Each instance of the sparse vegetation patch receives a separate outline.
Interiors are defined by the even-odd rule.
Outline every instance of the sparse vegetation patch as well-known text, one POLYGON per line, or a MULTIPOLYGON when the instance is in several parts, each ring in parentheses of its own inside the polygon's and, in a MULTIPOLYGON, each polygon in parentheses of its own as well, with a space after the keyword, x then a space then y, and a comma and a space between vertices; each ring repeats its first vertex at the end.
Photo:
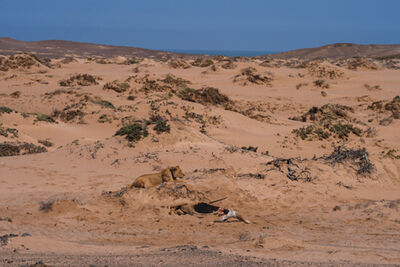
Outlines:
POLYGON ((0 106, 0 116, 4 113, 8 113, 8 114, 14 111, 14 110, 8 107, 4 106, 0 106))
POLYGON ((347 148, 343 146, 339 146, 334 149, 334 151, 329 155, 322 158, 334 166, 338 164, 350 163, 350 165, 357 165, 357 174, 362 175, 371 174, 375 169, 375 165, 370 162, 369 158, 369 154, 365 148, 359 149, 355 149, 347 148))
POLYGON ((130 87, 129 83, 125 82, 122 82, 122 83, 116 80, 114 80, 114 81, 106 83, 103 88, 104 89, 113 90, 118 93, 121 93, 127 91, 130 87))
POLYGON ((10 142, 6 142, 4 143, 0 143, 0 157, 13 156, 23 155, 27 154, 31 154, 42 153, 47 152, 47 149, 45 147, 39 146, 29 143, 23 143, 15 142, 17 143, 10 142))
POLYGON ((310 141, 316 138, 319 140, 327 139, 331 136, 342 139, 347 139, 352 134, 357 136, 361 136, 363 132, 361 129, 348 122, 350 119, 347 112, 355 112, 352 108, 344 105, 336 104, 326 104, 320 108, 316 107, 311 108, 308 112, 300 116, 289 118, 293 120, 305 122, 313 122, 313 124, 308 126, 302 127, 298 129, 294 129, 292 132, 302 139, 310 141))
POLYGON ((205 105, 223 105, 229 102, 230 102, 230 100, 226 95, 222 94, 221 94, 217 88, 210 87, 207 87, 197 90, 189 88, 182 90, 178 93, 178 96, 184 100, 199 103, 205 105))
POLYGON ((97 85, 98 83, 97 81, 99 78, 89 74, 78 74, 73 76, 72 75, 69 79, 63 80, 62 80, 59 82, 60 86, 84 86, 97 85))
POLYGON ((249 68, 242 69, 240 73, 234 77, 234 81, 235 83, 239 83, 244 86, 248 84, 249 83, 261 85, 271 86, 271 82, 273 81, 273 74, 270 72, 266 72, 263 74, 258 73, 256 69, 252 67, 247 67, 249 68))
POLYGON ((181 59, 171 59, 168 63, 169 66, 176 69, 187 69, 191 67, 190 64, 188 64, 185 60, 181 59))
POLYGON ((214 64, 214 61, 210 59, 200 58, 198 58, 192 62, 192 66, 201 67, 206 67, 210 66, 214 64))
POLYGON ((121 128, 115 133, 115 136, 125 136, 125 138, 129 141, 136 142, 142 139, 143 138, 148 136, 147 126, 143 124, 139 123, 134 123, 129 125, 128 125, 121 128))

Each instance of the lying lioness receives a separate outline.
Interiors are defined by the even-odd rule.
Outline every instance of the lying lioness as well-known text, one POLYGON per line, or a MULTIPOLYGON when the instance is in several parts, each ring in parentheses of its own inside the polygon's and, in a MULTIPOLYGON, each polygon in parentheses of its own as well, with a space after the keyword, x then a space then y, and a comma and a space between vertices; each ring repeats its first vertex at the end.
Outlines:
POLYGON ((181 180, 177 180, 177 178, 184 178, 184 174, 178 165, 174 167, 170 167, 163 170, 157 173, 151 174, 145 174, 138 177, 135 180, 129 187, 129 188, 136 187, 143 188, 147 188, 157 186, 164 182, 184 182, 181 180))

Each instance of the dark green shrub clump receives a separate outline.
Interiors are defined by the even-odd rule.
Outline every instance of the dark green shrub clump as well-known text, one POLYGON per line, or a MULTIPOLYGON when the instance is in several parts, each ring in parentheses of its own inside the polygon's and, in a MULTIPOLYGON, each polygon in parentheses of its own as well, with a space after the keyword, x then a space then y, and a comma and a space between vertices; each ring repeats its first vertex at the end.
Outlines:
POLYGON ((114 110, 116 109, 114 105, 110 102, 105 100, 101 100, 95 103, 97 104, 104 108, 109 108, 114 110))
POLYGON ((315 80, 314 83, 315 86, 325 89, 328 89, 330 86, 327 81, 323 80, 315 80))
POLYGON ((247 146, 249 147, 243 146, 240 148, 245 151, 248 151, 257 152, 258 148, 259 147, 247 146))
POLYGON ((0 106, 0 115, 4 113, 11 113, 13 110, 12 109, 5 106, 0 106))
POLYGON ((341 122, 337 122, 339 123, 334 124, 329 130, 333 133, 337 135, 339 138, 344 139, 348 137, 351 132, 357 136, 361 136, 362 132, 361 128, 355 127, 351 124, 342 124, 341 122))
POLYGON ((139 123, 134 123, 129 125, 128 125, 121 128, 115 133, 115 136, 125 136, 128 141, 132 141, 136 142, 149 135, 146 127, 139 123))
POLYGON ((33 144, 29 143, 20 143, 6 142, 4 143, 0 143, 0 157, 14 156, 30 154, 42 153, 47 152, 46 148, 41 146, 37 146, 33 144))
POLYGON ((96 85, 98 84, 97 80, 98 78, 89 74, 78 74, 73 76, 72 75, 69 79, 63 80, 62 80, 59 82, 60 86, 85 86, 96 85))
POLYGON ((39 143, 47 147, 52 147, 54 144, 51 142, 47 140, 38 140, 38 144, 39 143))
POLYGON ((170 125, 168 125, 168 120, 160 119, 155 122, 154 130, 159 134, 163 133, 164 132, 170 132, 170 125))
POLYGON ((104 89, 114 90, 115 92, 120 93, 127 91, 130 87, 129 83, 125 82, 123 82, 121 83, 116 80, 115 81, 106 83, 103 88, 104 89))
POLYGON ((36 117, 36 121, 43 121, 51 123, 56 123, 56 122, 53 118, 48 115, 44 114, 37 114, 36 117))
POLYGON ((189 88, 182 90, 178 93, 178 97, 182 98, 182 99, 187 101, 199 103, 205 105, 211 104, 212 105, 219 105, 226 104, 231 101, 230 100, 226 95, 220 93, 218 89, 216 88, 210 87, 207 87, 197 90, 189 88))

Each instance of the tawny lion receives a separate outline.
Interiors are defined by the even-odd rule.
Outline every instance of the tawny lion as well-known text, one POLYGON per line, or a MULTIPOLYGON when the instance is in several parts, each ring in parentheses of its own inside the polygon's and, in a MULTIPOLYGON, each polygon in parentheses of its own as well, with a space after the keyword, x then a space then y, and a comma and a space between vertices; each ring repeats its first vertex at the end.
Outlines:
POLYGON ((183 182, 183 180, 177 180, 177 178, 184 178, 184 174, 178 165, 174 167, 170 167, 160 171, 160 172, 152 174, 145 174, 138 177, 135 180, 129 187, 129 188, 136 187, 143 188, 147 188, 157 186, 163 183, 164 182, 175 182, 173 183, 183 182))

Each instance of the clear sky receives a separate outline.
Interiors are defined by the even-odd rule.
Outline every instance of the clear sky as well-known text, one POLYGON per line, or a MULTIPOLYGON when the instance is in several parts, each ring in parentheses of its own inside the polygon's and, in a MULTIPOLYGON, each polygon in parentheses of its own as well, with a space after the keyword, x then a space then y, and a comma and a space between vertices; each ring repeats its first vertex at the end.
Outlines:
POLYGON ((58 39, 118 45, 125 45, 155 49, 192 49, 280 51, 308 47, 313 47, 336 42, 351 42, 365 44, 371 43, 388 44, 400 44, 400 0, 239 0, 95 0, 0 0, 0 36, 24 40, 37 40, 58 39))

